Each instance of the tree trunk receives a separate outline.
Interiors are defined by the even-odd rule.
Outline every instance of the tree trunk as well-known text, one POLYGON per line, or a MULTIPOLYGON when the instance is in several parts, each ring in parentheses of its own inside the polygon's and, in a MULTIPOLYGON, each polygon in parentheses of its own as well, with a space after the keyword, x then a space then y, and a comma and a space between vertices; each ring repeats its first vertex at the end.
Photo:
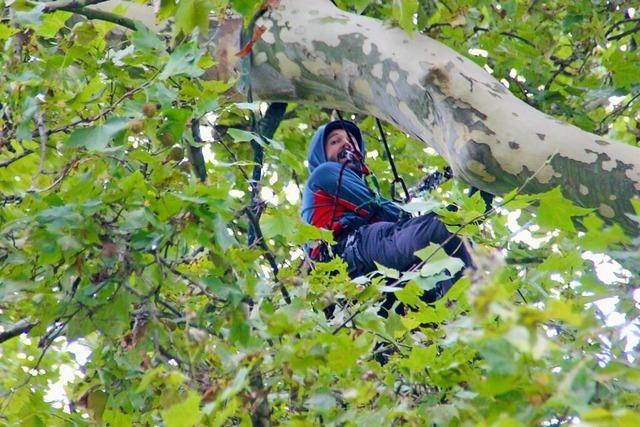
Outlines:
POLYGON ((372 115, 391 123, 413 137, 430 145, 449 162, 457 176, 471 184, 494 194, 501 194, 522 186, 527 193, 538 193, 560 185, 564 195, 579 205, 594 208, 606 219, 620 223, 629 231, 637 233, 639 226, 625 215, 634 212, 629 199, 640 195, 640 149, 586 132, 534 109, 518 99, 493 77, 471 61, 431 38, 416 34, 410 37, 401 29, 393 28, 378 20, 341 11, 327 1, 282 0, 276 8, 267 12, 255 25, 256 30, 266 29, 254 46, 250 75, 253 95, 265 101, 302 102, 372 115))

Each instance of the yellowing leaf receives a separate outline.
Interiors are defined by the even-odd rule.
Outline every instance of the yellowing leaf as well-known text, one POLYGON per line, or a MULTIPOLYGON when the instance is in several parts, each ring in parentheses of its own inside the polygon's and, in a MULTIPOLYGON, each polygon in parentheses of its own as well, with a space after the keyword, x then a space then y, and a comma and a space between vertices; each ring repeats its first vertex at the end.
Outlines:
POLYGON ((199 423, 202 417, 202 414, 200 410, 200 397, 195 391, 189 391, 187 398, 181 402, 173 405, 168 409, 162 412, 162 417, 167 427, 190 427, 199 423))

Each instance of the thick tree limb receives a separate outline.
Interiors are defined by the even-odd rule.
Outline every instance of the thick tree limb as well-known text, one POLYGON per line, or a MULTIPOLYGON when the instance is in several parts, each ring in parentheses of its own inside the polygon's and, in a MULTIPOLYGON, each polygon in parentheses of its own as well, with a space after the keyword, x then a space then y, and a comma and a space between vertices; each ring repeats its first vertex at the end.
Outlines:
POLYGON ((638 225, 625 215, 634 211, 629 200, 640 195, 640 149, 589 133, 538 111, 518 99, 495 79, 474 63, 445 46, 425 36, 414 34, 410 39, 402 29, 392 28, 378 20, 341 11, 328 1, 308 2, 282 0, 277 8, 259 19, 256 25, 267 28, 253 47, 254 62, 251 71, 251 85, 255 97, 263 100, 304 102, 372 115, 389 122, 413 137, 430 145, 449 162, 457 176, 480 189, 496 194, 503 194, 521 186, 537 170, 542 168, 524 190, 529 193, 543 192, 560 185, 564 195, 579 205, 594 208, 606 219, 617 222, 633 233, 638 233, 638 225))

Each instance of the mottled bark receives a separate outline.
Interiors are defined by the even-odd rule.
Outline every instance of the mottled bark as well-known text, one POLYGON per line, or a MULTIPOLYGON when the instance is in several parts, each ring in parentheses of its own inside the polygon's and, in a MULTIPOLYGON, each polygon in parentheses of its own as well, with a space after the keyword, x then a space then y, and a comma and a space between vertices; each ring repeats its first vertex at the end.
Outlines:
POLYGON ((250 74, 254 96, 263 100, 303 102, 373 115, 393 124, 413 137, 430 145, 448 161, 456 175, 471 184, 494 194, 502 194, 522 185, 530 179, 524 191, 536 193, 561 185, 565 196, 580 205, 594 208, 605 218, 622 224, 627 230, 637 232, 638 228, 625 214, 633 212, 629 199, 640 195, 640 149, 586 132, 536 110, 516 98, 499 82, 474 63, 438 42, 420 34, 410 37, 403 31, 377 20, 341 11, 327 1, 282 0, 279 5, 256 22, 256 27, 267 28, 253 47, 253 63, 250 74))

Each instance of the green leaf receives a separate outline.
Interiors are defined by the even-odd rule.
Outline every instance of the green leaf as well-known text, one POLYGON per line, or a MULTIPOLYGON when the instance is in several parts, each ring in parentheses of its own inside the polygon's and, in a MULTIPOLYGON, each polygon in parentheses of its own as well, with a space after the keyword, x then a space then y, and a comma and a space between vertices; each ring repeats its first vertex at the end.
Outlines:
POLYGON ((179 403, 173 405, 166 410, 162 412, 162 419, 167 427, 191 427, 197 425, 203 416, 200 410, 200 395, 195 392, 190 390, 185 400, 179 403))
POLYGON ((146 26, 136 23, 136 31, 132 34, 131 38, 137 50, 152 52, 165 50, 165 43, 159 38, 157 34, 149 30, 146 26))
POLYGON ((36 27, 36 34, 43 37, 47 38, 51 38, 55 36, 65 25, 66 21, 72 16, 72 12, 59 11, 50 14, 46 14, 42 19, 42 24, 36 27))
POLYGON ((258 8, 265 1, 261 0, 230 0, 231 5, 237 12, 246 17, 246 19, 250 19, 254 15, 258 8))
POLYGON ((103 414, 103 420, 104 424, 113 427, 131 427, 133 424, 133 416, 130 414, 126 414, 122 412, 116 410, 112 410, 106 409, 103 414))
POLYGON ((261 221, 261 227, 263 234, 266 239, 270 239, 278 235, 288 238, 294 236, 297 231, 297 223, 291 219, 289 214, 281 210, 272 210, 267 214, 262 216, 261 221))
POLYGON ((422 371, 426 368, 432 367, 437 353, 437 349, 435 345, 433 345, 426 348, 419 346, 415 346, 412 348, 408 358, 402 361, 401 366, 408 368, 412 372, 417 373, 422 371))
POLYGON ((174 143, 180 142, 187 128, 187 121, 192 117, 192 111, 185 108, 172 108, 164 113, 166 119, 157 131, 158 135, 170 135, 169 140, 174 143))
POLYGON ((177 34, 181 32, 186 35, 190 34, 197 26, 200 29, 201 35, 206 36, 208 31, 209 13, 211 6, 210 1, 206 0, 180 0, 177 5, 177 9, 175 13, 175 22, 174 33, 177 34))
POLYGON ((167 63, 158 77, 161 80, 165 80, 172 76, 181 75, 192 77, 197 77, 203 74, 204 71, 197 65, 199 60, 203 52, 204 51, 200 50, 196 42, 188 42, 182 44, 171 54, 167 63))
POLYGON ((556 188, 540 196, 540 204, 536 212, 539 224, 552 229, 555 228, 574 233, 575 229, 572 218, 576 216, 582 216, 594 211, 591 209, 578 207, 564 197, 559 187, 556 188))
POLYGON ((72 148, 83 147, 91 151, 95 151, 99 152, 112 150, 108 148, 109 143, 113 140, 116 135, 124 130, 128 127, 128 120, 122 118, 114 117, 101 125, 85 128, 76 129, 69 137, 66 142, 67 146, 72 148))
POLYGON ((0 23, 0 40, 6 40, 18 31, 17 29, 3 23, 0 23))
POLYGON ((228 130, 227 128, 227 133, 237 142, 248 142, 253 140, 256 136, 254 133, 238 129, 233 128, 229 128, 228 130))
POLYGON ((420 297, 423 293, 423 291, 418 285, 415 281, 410 281, 401 289, 395 292, 396 297, 402 302, 411 306, 418 306, 422 303, 420 297))
POLYGON ((240 318, 236 318, 233 323, 230 330, 229 334, 229 338, 230 342, 234 343, 238 343, 244 346, 248 344, 250 336, 250 328, 246 321, 240 318))
POLYGON ((394 18, 405 31, 410 35, 413 33, 414 25, 413 21, 414 17, 418 10, 418 0, 393 0, 392 9, 392 14, 394 18))
POLYGON ((234 236, 229 232, 227 224, 219 215, 216 215, 214 220, 215 238, 218 243, 223 250, 226 250, 230 247, 238 244, 238 243, 234 236))

